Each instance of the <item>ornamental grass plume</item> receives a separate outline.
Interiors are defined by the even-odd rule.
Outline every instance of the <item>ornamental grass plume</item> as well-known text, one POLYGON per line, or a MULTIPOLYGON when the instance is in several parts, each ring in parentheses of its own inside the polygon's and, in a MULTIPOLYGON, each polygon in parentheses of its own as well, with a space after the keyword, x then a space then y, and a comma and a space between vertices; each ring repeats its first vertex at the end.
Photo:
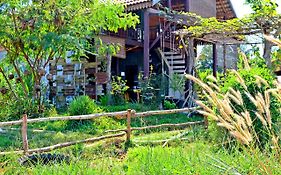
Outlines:
MULTIPOLYGON (((271 100, 273 96, 281 102, 281 85, 276 83, 274 88, 269 89, 269 84, 266 80, 259 76, 254 76, 257 87, 258 86, 263 86, 267 88, 264 92, 257 93, 253 94, 249 91, 244 79, 242 77, 236 70, 230 70, 235 76, 237 81, 243 88, 239 91, 234 89, 230 87, 227 92, 222 92, 218 85, 218 81, 214 76, 210 76, 206 79, 210 82, 205 83, 199 79, 191 75, 186 75, 186 78, 193 81, 200 86, 206 100, 205 102, 197 100, 196 103, 203 109, 198 112, 203 115, 217 122, 217 125, 224 128, 228 130, 229 134, 242 144, 248 146, 252 145, 256 145, 260 146, 259 135, 254 126, 254 123, 258 121, 261 123, 268 136, 272 138, 272 144, 279 148, 278 139, 275 132, 272 127, 272 115, 270 110, 271 100), (248 102, 253 103, 254 107, 253 111, 246 108, 246 104, 245 98, 248 98, 248 102), (242 94, 245 95, 243 100, 242 94)), ((243 58, 245 69, 251 69, 247 60, 247 58, 243 58)))

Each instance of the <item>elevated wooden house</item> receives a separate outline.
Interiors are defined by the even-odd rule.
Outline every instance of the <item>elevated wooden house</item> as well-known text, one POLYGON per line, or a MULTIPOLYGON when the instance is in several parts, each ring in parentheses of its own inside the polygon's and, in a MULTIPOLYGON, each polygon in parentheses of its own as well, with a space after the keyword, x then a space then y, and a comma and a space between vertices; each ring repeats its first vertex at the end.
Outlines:
MULTIPOLYGON (((120 30, 116 33, 108 32, 105 31, 101 37, 105 43, 118 43, 121 47, 120 52, 112 57, 112 75, 121 76, 127 80, 127 84, 130 88, 131 92, 139 86, 138 85, 138 76, 141 72, 147 78, 150 73, 150 66, 153 66, 156 73, 164 73, 169 76, 175 73, 182 75, 188 72, 188 67, 190 63, 191 56, 182 49, 179 48, 179 42, 177 38, 173 33, 184 25, 189 25, 191 19, 185 18, 181 15, 174 14, 173 11, 184 12, 192 12, 204 17, 215 17, 221 20, 225 20, 235 18, 236 16, 231 4, 230 0, 116 0, 126 5, 126 11, 136 13, 140 18, 140 24, 134 28, 126 30, 120 30)), ((89 95, 94 98, 101 93, 100 89, 105 81, 100 81, 104 75, 98 73, 98 64, 70 63, 58 65, 54 66, 50 65, 52 75, 57 75, 51 85, 51 96, 64 103, 70 98, 76 95, 83 94, 89 95)), ((217 62, 216 45, 214 43, 214 71, 216 71, 217 62)), ((134 95, 131 93, 131 97, 134 95)), ((169 93, 164 95, 170 95, 169 93)))
MULTIPOLYGON (((189 25, 191 19, 185 18, 180 15, 173 14, 172 11, 185 12, 192 12, 204 17, 215 17, 220 20, 225 20, 235 18, 236 16, 230 0, 118 0, 125 4, 128 12, 132 12, 138 14, 140 17, 140 24, 134 29, 130 29, 126 31, 121 30, 117 33, 104 33, 108 37, 113 37, 109 40, 114 41, 118 38, 124 39, 124 45, 125 55, 113 56, 112 69, 113 75, 124 76, 128 83, 128 85, 132 90, 138 86, 138 75, 141 71, 145 77, 148 77, 150 72, 150 66, 153 66, 157 73, 165 71, 168 76, 174 73, 181 74, 188 73, 187 68, 190 63, 190 55, 179 48, 179 42, 177 37, 173 33, 184 25, 189 25)), ((214 66, 215 72, 218 63, 217 58, 217 51, 215 42, 210 42, 214 44, 214 66)))

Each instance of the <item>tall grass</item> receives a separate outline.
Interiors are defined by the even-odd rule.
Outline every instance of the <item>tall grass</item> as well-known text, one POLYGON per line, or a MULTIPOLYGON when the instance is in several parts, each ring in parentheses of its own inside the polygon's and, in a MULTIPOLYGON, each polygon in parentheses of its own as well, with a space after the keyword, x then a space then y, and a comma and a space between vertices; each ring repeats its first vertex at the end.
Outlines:
MULTIPOLYGON (((217 125, 226 129, 230 135, 243 145, 248 152, 250 156, 254 156, 258 158, 259 151, 264 152, 263 147, 260 140, 259 133, 254 125, 258 120, 262 125, 264 134, 266 135, 268 139, 266 144, 270 148, 268 152, 270 156, 274 156, 274 160, 278 161, 281 167, 280 151, 280 147, 278 133, 274 130, 271 109, 271 100, 276 99, 281 103, 281 86, 276 80, 274 83, 274 87, 270 87, 268 82, 260 76, 255 76, 257 87, 266 87, 263 92, 251 93, 246 85, 245 81, 242 77, 236 70, 232 70, 232 72, 236 77, 236 81, 239 82, 243 90, 239 91, 232 88, 229 88, 227 92, 222 92, 215 77, 211 76, 208 77, 209 82, 205 83, 195 77, 190 75, 186 75, 187 78, 193 81, 201 87, 201 89, 207 100, 205 101, 195 101, 204 110, 198 111, 202 114, 217 122, 217 125), (247 97, 254 106, 254 111, 247 109, 243 95, 247 97)), ((259 160, 261 170, 265 174, 272 174, 271 168, 267 166, 266 160, 259 160)), ((244 69, 250 70, 251 69, 245 55, 243 55, 244 69)))

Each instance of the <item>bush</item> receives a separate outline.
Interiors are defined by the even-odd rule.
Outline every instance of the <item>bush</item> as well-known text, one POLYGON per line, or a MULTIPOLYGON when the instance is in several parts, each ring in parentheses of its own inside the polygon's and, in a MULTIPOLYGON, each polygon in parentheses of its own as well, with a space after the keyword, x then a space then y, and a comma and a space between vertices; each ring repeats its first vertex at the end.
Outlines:
MULTIPOLYGON (((95 103, 90 97, 86 96, 80 96, 76 98, 69 104, 68 111, 69 115, 73 116, 78 115, 85 115, 102 112, 102 109, 95 104, 95 103)), ((68 121, 67 124, 67 129, 72 129, 77 128, 82 126, 80 125, 91 125, 93 121, 89 120, 81 120, 79 121, 68 121)))
MULTIPOLYGON (((112 118, 104 117, 102 117, 97 119, 91 120, 70 121, 67 122, 66 129, 75 130, 80 130, 87 133, 92 134, 96 134, 104 130, 120 128, 120 124, 112 118)), ((73 116, 74 115, 86 115, 96 113, 100 113, 104 111, 104 110, 95 103, 90 97, 86 96, 82 96, 75 98, 70 104, 68 110, 69 115, 73 116)))
POLYGON ((73 116, 78 115, 85 115, 95 113, 102 112, 102 111, 94 102, 90 97, 86 96, 80 96, 76 98, 75 98, 69 105, 68 111, 69 115, 73 116))
POLYGON ((166 110, 172 109, 176 109, 177 107, 175 103, 173 102, 167 101, 169 100, 164 100, 164 109, 168 109, 166 110))

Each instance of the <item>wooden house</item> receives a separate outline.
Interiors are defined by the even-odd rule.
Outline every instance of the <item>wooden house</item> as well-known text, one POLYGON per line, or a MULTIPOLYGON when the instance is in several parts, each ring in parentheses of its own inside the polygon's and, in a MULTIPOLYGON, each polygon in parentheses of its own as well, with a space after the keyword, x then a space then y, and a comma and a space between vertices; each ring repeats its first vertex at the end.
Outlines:
MULTIPOLYGON (((187 73, 187 69, 190 57, 181 49, 179 49, 179 42, 173 32, 182 27, 183 24, 188 25, 188 19, 183 19, 178 15, 169 14, 169 11, 192 12, 204 17, 215 17, 220 20, 225 20, 235 18, 236 16, 230 0, 118 0, 126 5, 126 11, 138 14, 140 17, 140 24, 134 29, 130 29, 126 31, 121 30, 117 33, 105 33, 107 37, 112 37, 111 41, 115 41, 117 37, 125 40, 124 44, 125 56, 113 56, 112 67, 112 74, 114 75, 123 76, 127 81, 128 85, 132 90, 138 86, 138 75, 140 72, 146 77, 148 77, 150 72, 150 66, 152 66, 157 73, 165 71, 169 75, 174 73, 181 74, 187 73), (167 70, 163 70, 164 65, 164 63, 167 70)), ((214 64, 218 64, 216 51, 217 52, 216 44, 214 44, 214 64)), ((216 70, 217 65, 213 67, 216 70)))
MULTIPOLYGON (((127 80, 127 84, 130 88, 131 92, 138 87, 138 77, 141 72, 147 78, 150 73, 150 66, 153 66, 156 73, 166 73, 168 76, 175 73, 182 75, 188 72, 187 68, 190 63, 190 55, 185 53, 183 49, 179 49, 178 41, 174 33, 177 29, 181 28, 183 24, 188 25, 189 19, 182 19, 180 15, 173 15, 172 11, 192 12, 204 17, 216 17, 221 20, 231 19, 236 17, 235 13, 232 7, 230 0, 115 0, 126 5, 126 12, 132 12, 139 15, 140 21, 139 25, 126 31, 120 30, 116 33, 108 32, 104 31, 100 38, 106 43, 118 43, 121 47, 120 52, 112 57, 112 75, 121 76, 127 80)), ((99 81, 101 73, 98 73, 98 64, 71 63, 65 64, 61 66, 55 66, 50 65, 52 75, 56 75, 53 82, 50 87, 51 96, 65 103, 69 97, 81 94, 89 95, 95 99, 101 92, 102 84, 107 81, 99 81), (70 79, 74 80, 67 84, 64 82, 70 79)), ((217 61, 216 46, 214 43, 214 71, 216 71, 217 61)))

